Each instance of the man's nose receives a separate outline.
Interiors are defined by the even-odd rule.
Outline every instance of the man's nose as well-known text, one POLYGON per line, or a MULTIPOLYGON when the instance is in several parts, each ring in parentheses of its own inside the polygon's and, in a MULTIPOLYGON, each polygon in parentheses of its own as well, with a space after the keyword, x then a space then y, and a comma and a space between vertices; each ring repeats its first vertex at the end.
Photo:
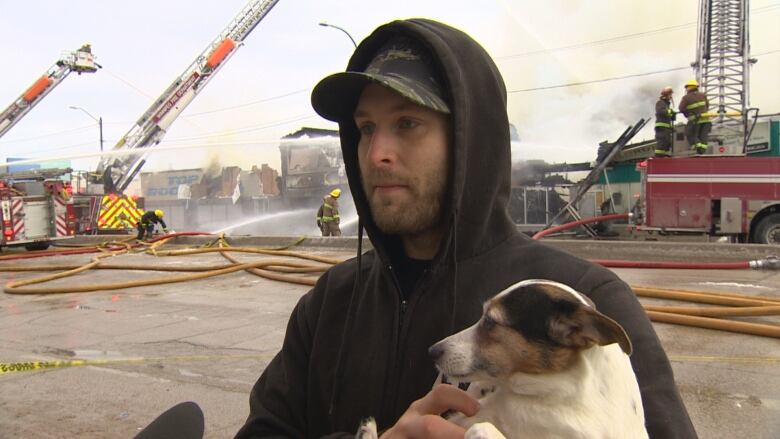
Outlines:
POLYGON ((397 157, 397 145, 395 137, 390 130, 377 128, 371 137, 367 153, 368 160, 375 166, 389 165, 395 161, 397 157))

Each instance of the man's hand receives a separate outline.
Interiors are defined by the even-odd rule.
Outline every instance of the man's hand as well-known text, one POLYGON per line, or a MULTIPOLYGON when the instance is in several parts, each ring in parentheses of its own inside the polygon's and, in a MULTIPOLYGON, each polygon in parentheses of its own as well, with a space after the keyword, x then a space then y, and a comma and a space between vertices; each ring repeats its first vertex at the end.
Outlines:
POLYGON ((382 434, 381 439, 410 439, 421 438, 439 439, 456 438, 460 439, 464 437, 465 429, 442 418, 440 414, 449 410, 461 412, 467 416, 474 416, 480 410, 478 401, 459 388, 448 384, 439 384, 421 399, 414 401, 393 427, 382 434))

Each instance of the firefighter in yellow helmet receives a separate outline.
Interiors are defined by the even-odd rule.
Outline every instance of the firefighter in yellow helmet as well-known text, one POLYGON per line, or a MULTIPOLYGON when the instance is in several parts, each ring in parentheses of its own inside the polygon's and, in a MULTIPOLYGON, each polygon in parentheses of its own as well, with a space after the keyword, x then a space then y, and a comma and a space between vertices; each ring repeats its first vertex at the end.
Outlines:
POLYGON ((655 106, 655 116, 656 120, 655 127, 655 138, 656 142, 655 153, 655 157, 667 157, 671 156, 671 152, 673 135, 674 120, 676 115, 672 107, 672 97, 673 91, 672 87, 665 87, 660 91, 660 96, 655 106))
POLYGON ((681 100, 679 106, 679 110, 684 114, 687 119, 686 130, 686 137, 691 149, 695 150, 696 154, 704 154, 708 147, 708 139, 712 126, 710 118, 704 114, 709 110, 709 102, 707 96, 698 90, 699 85, 697 80, 690 80, 685 84, 686 94, 681 100))
POLYGON ((323 202, 317 213, 317 224, 321 231, 323 236, 341 236, 341 231, 339 226, 340 220, 338 204, 338 199, 341 194, 341 189, 337 188, 332 190, 329 194, 324 197, 323 202))
POLYGON ((151 239, 153 235, 155 224, 160 224, 163 228, 164 233, 168 232, 167 226, 163 219, 165 213, 161 210, 158 209, 153 211, 148 211, 143 214, 139 222, 136 226, 138 230, 137 240, 151 239))

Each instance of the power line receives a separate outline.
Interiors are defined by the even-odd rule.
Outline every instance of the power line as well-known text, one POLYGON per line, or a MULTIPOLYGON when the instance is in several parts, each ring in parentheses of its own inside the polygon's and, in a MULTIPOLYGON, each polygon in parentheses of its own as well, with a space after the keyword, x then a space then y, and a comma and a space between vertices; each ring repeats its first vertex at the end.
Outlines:
POLYGON ((306 88, 283 94, 245 103, 233 106, 225 107, 191 114, 184 116, 180 116, 183 118, 215 113, 240 108, 251 106, 257 104, 264 103, 287 97, 306 92, 311 90, 311 88, 306 88))
POLYGON ((90 128, 94 128, 95 124, 93 124, 65 130, 54 132, 26 138, 10 140, 0 140, 0 143, 20 143, 52 136, 83 130, 90 128))
POLYGON ((256 125, 229 130, 207 133, 202 135, 186 137, 174 138, 166 139, 166 142, 184 142, 218 136, 225 136, 239 134, 271 128, 315 117, 316 115, 310 113, 301 115, 294 116, 267 124, 261 125, 256 125))
MULTIPOLYGON (((690 69, 690 65, 685 67, 678 67, 662 70, 628 75, 598 79, 594 80, 569 83, 523 89, 513 90, 506 91, 508 94, 513 93, 525 92, 543 90, 578 86, 596 83, 606 82, 625 79, 652 75, 690 69)), ((752 56, 761 56, 780 52, 780 49, 777 49, 755 54, 752 56)))
POLYGON ((629 78, 646 76, 682 70, 686 70, 692 68, 689 66, 684 67, 678 67, 669 69, 643 73, 628 75, 606 78, 588 81, 575 82, 541 87, 513 90, 507 91, 507 93, 514 93, 534 91, 577 86, 611 81, 625 79, 629 78))
MULTIPOLYGON (((496 57, 496 60, 505 60, 526 57, 546 53, 577 49, 587 47, 601 45, 661 33, 693 27, 697 24, 695 21, 686 23, 649 30, 635 33, 621 35, 603 39, 552 48, 542 49, 525 52, 517 54, 496 57)), ((753 9, 752 13, 755 14, 769 12, 780 9, 780 3, 777 3, 753 9)))
POLYGON ((581 48, 611 43, 613 42, 636 38, 643 36, 691 27, 697 23, 693 22, 694 23, 689 23, 678 25, 655 29, 637 33, 623 35, 600 40, 598 40, 553 48, 542 49, 511 55, 504 56, 495 58, 498 60, 511 59, 531 56, 540 54, 581 48))
POLYGON ((106 73, 128 86, 143 96, 150 99, 156 99, 144 91, 119 75, 104 67, 103 69, 106 73))

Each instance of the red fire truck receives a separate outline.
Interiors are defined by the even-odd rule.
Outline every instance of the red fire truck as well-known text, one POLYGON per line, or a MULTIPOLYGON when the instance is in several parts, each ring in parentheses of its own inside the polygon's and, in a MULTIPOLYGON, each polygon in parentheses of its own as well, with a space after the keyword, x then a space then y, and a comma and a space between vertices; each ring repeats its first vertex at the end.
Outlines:
POLYGON ((74 238, 76 219, 69 184, 58 177, 67 174, 69 170, 45 170, 0 175, 0 246, 23 246, 30 250, 41 250, 47 248, 51 241, 74 238))
POLYGON ((780 244, 780 157, 761 157, 739 156, 730 157, 702 156, 653 159, 648 159, 642 173, 643 203, 642 225, 638 229, 677 233, 691 232, 727 236, 735 241, 780 244))

